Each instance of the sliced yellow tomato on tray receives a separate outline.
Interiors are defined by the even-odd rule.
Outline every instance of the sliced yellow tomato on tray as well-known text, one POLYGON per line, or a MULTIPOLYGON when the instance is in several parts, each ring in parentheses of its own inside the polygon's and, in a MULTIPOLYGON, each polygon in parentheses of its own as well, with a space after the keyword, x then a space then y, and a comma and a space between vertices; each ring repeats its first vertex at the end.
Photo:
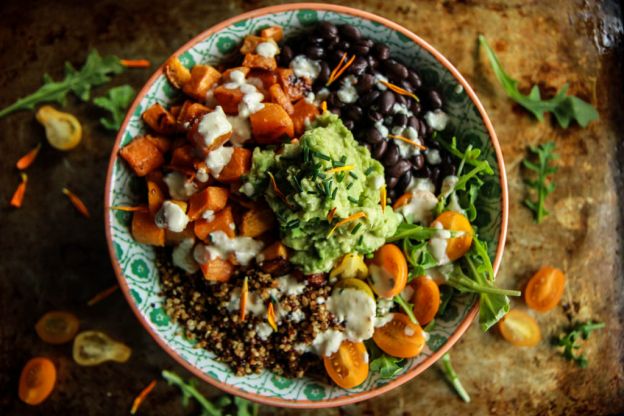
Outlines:
POLYGON ((394 357, 405 358, 409 358, 417 356, 422 350, 425 344, 425 339, 424 332, 420 325, 413 323, 407 315, 402 313, 394 313, 392 320, 382 327, 376 328, 373 336, 373 340, 378 347, 386 353, 394 357))
POLYGON ((532 309, 541 312, 545 312, 551 310, 559 303, 564 291, 566 278, 561 270, 548 266, 542 266, 531 278, 527 284, 524 293, 525 303, 532 309))
POLYGON ((386 298, 391 298, 399 294, 406 286, 408 273, 407 262, 400 248, 393 244, 385 244, 375 252, 374 256, 369 265, 369 278, 373 289, 378 296, 386 298))
POLYGON ((345 339, 336 352, 329 356, 323 357, 324 365, 327 372, 331 379, 339 386, 347 389, 356 387, 365 381, 369 373, 368 356, 365 346, 362 342, 352 342, 345 339))
POLYGON ((447 240, 446 254, 450 261, 454 261, 462 257, 470 248, 472 244, 472 239, 474 232, 468 219, 460 213, 453 211, 446 211, 439 215, 432 223, 433 226, 436 222, 442 225, 444 229, 452 231, 462 232, 462 235, 456 237, 452 237, 447 240))
POLYGON ((500 331, 503 338, 510 343, 515 346, 531 347, 537 345, 541 338, 541 333, 538 325, 534 318, 533 318, 525 312, 516 309, 512 309, 501 319, 498 325, 500 331))

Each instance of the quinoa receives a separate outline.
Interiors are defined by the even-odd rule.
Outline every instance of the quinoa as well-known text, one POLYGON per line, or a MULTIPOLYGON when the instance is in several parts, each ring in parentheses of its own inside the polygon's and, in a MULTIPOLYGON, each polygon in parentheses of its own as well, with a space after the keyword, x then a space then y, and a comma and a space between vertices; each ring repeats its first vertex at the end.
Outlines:
POLYGON ((300 275, 297 282, 306 283, 301 294, 285 294, 278 291, 278 277, 253 268, 239 270, 226 282, 209 282, 199 273, 189 274, 173 266, 169 250, 163 249, 158 252, 157 260, 166 312, 173 320, 182 326, 186 337, 197 341, 196 347, 206 349, 214 353, 217 359, 229 365, 234 373, 239 376, 261 372, 266 369, 287 377, 301 377, 305 374, 320 369, 321 359, 311 352, 313 339, 321 332, 331 329, 344 329, 327 309, 324 301, 316 302, 319 297, 326 298, 330 296, 331 287, 326 280, 315 276, 308 282, 300 275), (249 294, 260 298, 254 303, 266 305, 273 301, 277 307, 276 312, 281 318, 277 326, 277 331, 261 334, 267 327, 266 313, 255 314, 247 312, 245 322, 241 322, 238 308, 232 311, 232 295, 239 291, 246 276, 248 280, 249 294))

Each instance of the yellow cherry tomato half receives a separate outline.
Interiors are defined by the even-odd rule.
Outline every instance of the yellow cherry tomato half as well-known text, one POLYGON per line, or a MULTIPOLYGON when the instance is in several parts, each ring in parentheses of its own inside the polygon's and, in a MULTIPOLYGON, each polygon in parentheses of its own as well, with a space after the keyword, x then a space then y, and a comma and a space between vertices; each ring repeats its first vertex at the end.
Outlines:
POLYGON ((454 261, 462 257, 471 248, 474 232, 468 219, 463 215, 454 211, 446 211, 441 214, 434 220, 432 224, 439 223, 447 230, 462 232, 464 233, 460 236, 449 238, 447 242, 446 254, 450 261, 454 261))
POLYGON ((42 316, 36 324, 35 326, 35 330, 38 335, 44 342, 52 344, 61 344, 66 343, 72 340, 78 331, 79 327, 79 321, 77 317, 71 313, 62 311, 50 311, 42 316))
POLYGON ((48 105, 39 108, 36 114, 36 119, 44 126, 47 139, 51 146, 59 150, 67 151, 73 149, 81 142, 82 136, 82 126, 75 116, 69 113, 59 111, 48 105))
POLYGON ((399 294, 406 286, 408 273, 407 262, 403 253, 395 244, 385 244, 376 251, 374 256, 369 265, 369 280, 374 291, 378 296, 386 298, 391 298, 399 294))
POLYGON ((538 325, 534 318, 520 310, 512 309, 502 318, 498 325, 503 338, 514 346, 532 347, 538 344, 541 338, 541 333, 538 325))
POLYGON ((100 364, 106 361, 126 362, 129 358, 131 354, 131 349, 126 345, 112 339, 102 332, 96 331, 85 331, 78 334, 74 340, 73 349, 73 358, 79 365, 86 366, 91 366, 100 364))
POLYGON ((43 357, 35 357, 27 362, 22 371, 19 381, 18 394, 20 399, 24 402, 30 405, 37 405, 45 401, 52 392, 56 383, 56 368, 50 359, 43 357))
POLYGON ((376 328, 373 336, 373 340, 380 349, 389 355, 401 358, 409 358, 417 356, 422 350, 425 344, 425 338, 424 333, 420 325, 412 323, 410 319, 406 314, 400 313, 394 313, 392 320, 382 327, 376 328))
POLYGON ((532 309, 541 312, 545 312, 551 310, 559 303, 564 291, 566 278, 561 270, 548 266, 543 266, 534 274, 528 282, 524 292, 525 303, 532 309))
POLYGON ((363 383, 366 379, 369 373, 368 356, 365 346, 362 342, 353 342, 344 340, 337 351, 331 355, 323 357, 324 365, 327 372, 331 379, 339 386, 346 389, 353 388, 363 383))
POLYGON ((359 279, 355 278, 345 278, 338 281, 335 285, 333 290, 344 288, 350 288, 360 290, 364 292, 369 296, 374 299, 374 295, 369 285, 365 282, 359 279))

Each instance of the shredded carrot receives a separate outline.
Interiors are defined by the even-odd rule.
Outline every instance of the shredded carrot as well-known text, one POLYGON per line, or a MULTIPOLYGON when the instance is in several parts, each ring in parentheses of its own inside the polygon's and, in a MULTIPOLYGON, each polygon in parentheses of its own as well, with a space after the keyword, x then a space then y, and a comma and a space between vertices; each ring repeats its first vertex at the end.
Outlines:
POLYGON ((16 208, 20 208, 22 204, 25 193, 28 180, 28 176, 22 172, 21 175, 21 182, 16 189, 10 201, 10 205, 16 208))
POLYGON ((153 390, 157 383, 157 379, 154 379, 140 392, 138 396, 134 399, 132 407, 129 414, 133 415, 137 412, 142 403, 151 391, 153 390))
POLYGON ((419 98, 413 93, 398 86, 387 81, 381 80, 378 81, 381 83, 391 90, 401 95, 409 96, 413 98, 418 102, 419 102, 419 98))
POLYGON ((38 143, 35 147, 28 152, 17 161, 16 166, 19 170, 24 170, 31 166, 35 160, 39 152, 41 147, 41 143, 38 143))
POLYGON ((352 165, 346 165, 344 166, 332 168, 326 171, 327 174, 337 173, 339 172, 350 171, 354 169, 354 166, 352 165))
POLYGON ((330 224, 333 220, 335 213, 337 209, 337 207, 333 207, 329 212, 327 216, 327 219, 330 224))
POLYGON ((139 205, 137 206, 111 206, 110 209, 114 210, 130 212, 146 212, 148 211, 148 207, 144 205, 139 205))
POLYGON ((387 191, 385 183, 381 188, 380 192, 381 204, 382 213, 386 211, 385 210, 387 202, 387 191))
POLYGON ((126 59, 121 59, 120 61, 121 65, 130 68, 147 68, 151 66, 151 64, 149 60, 145 59, 138 59, 134 60, 126 59))
POLYGON ((366 214, 363 212, 358 212, 338 222, 330 231, 327 236, 329 238, 334 232, 337 228, 343 225, 356 220, 360 218, 366 217, 366 214))
POLYGON ((96 304, 105 299, 114 293, 119 287, 117 284, 114 285, 98 293, 90 299, 87 303, 88 306, 92 306, 96 304))
POLYGON ((327 111, 327 103, 326 101, 322 101, 321 106, 322 111, 325 112, 327 111))
POLYGON ((274 307, 272 302, 268 304, 267 315, 267 320, 270 326, 272 327, 274 331, 277 331, 277 328, 275 312, 274 307))
POLYGON ((326 87, 330 85, 335 81, 350 67, 354 60, 355 60, 356 56, 354 54, 345 64, 344 62, 346 58, 346 53, 343 54, 338 64, 330 74, 330 76, 326 84, 326 87))
POLYGON ((417 142, 400 135, 396 135, 390 134, 387 136, 394 139, 400 140, 407 143, 417 147, 421 150, 425 150, 428 148, 427 147, 417 142))
POLYGON ((273 175, 271 172, 267 172, 271 180, 272 186, 275 193, 279 198, 283 200, 286 205, 291 206, 291 205, 284 194, 283 194, 279 188, 273 175))
POLYGON ((68 189, 63 187, 62 191, 70 200, 71 202, 74 206, 84 217, 89 218, 90 218, 90 214, 88 209, 81 199, 73 193, 68 189))
POLYGON ((240 321, 244 323, 246 316, 246 312, 248 297, 248 280, 247 275, 244 279, 240 297, 240 321))

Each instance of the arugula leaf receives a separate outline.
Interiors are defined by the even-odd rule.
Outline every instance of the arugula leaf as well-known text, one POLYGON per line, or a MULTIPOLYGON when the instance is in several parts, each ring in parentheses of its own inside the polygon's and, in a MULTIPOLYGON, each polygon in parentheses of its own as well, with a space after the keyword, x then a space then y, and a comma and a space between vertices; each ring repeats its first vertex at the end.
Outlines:
POLYGON ((400 294, 393 297, 393 301, 403 309, 405 313, 409 318, 412 323, 417 324, 418 324, 418 322, 413 312, 414 305, 407 301, 406 301, 400 294))
POLYGON ((384 353, 372 342, 366 342, 367 349, 369 350, 371 359, 369 366, 370 370, 374 372, 378 372, 381 379, 389 379, 394 377, 402 370, 405 360, 400 358, 392 357, 384 353))
POLYGON ((526 206, 534 212, 535 221, 539 224, 549 212, 544 207, 545 198, 554 191, 555 185, 552 181, 547 183, 547 176, 553 174, 557 171, 556 167, 550 165, 550 162, 558 158, 554 152, 555 142, 550 142, 537 146, 529 146, 530 151, 538 156, 538 164, 532 162, 527 159, 522 161, 524 167, 538 174, 535 180, 525 179, 526 185, 534 190, 537 195, 537 199, 533 202, 529 197, 523 201, 526 206))
POLYGON ((193 380, 186 384, 181 377, 175 373, 163 369, 161 375, 169 384, 177 386, 181 391, 182 395, 183 405, 187 406, 190 398, 194 398, 202 408, 202 416, 223 416, 222 410, 209 401, 202 393, 197 390, 193 380))
POLYGON ((31 94, 18 100, 11 105, 0 110, 0 118, 18 110, 33 109, 35 105, 44 102, 57 102, 64 106, 68 92, 72 92, 83 101, 87 101, 89 99, 91 87, 100 85, 110 80, 110 75, 122 73, 124 69, 120 63, 119 58, 112 56, 101 57, 95 48, 89 54, 83 67, 78 71, 68 62, 65 63, 65 78, 61 81, 57 82, 53 81, 49 75, 45 74, 43 78, 45 83, 38 90, 31 94))
POLYGON ((425 240, 415 244, 410 238, 405 238, 403 241, 403 251, 406 256, 406 258, 412 267, 407 280, 410 281, 414 278, 425 274, 427 269, 437 266, 437 261, 429 250, 428 242, 425 240))
POLYGON ((599 119, 599 114, 593 106, 577 97, 567 95, 568 86, 567 82, 552 99, 542 100, 538 86, 534 85, 528 95, 522 94, 518 88, 518 81, 512 78, 505 72, 493 51, 483 36, 479 34, 479 40, 480 44, 484 49, 496 76, 508 96, 534 115, 539 121, 543 121, 545 112, 553 112, 560 126, 566 129, 574 119, 580 126, 586 127, 590 122, 599 119))
POLYGON ((586 368, 588 364, 587 356, 582 352, 575 354, 575 351, 580 349, 581 345, 576 342, 581 338, 587 340, 592 331, 604 328, 605 324, 601 322, 595 322, 589 321, 585 323, 577 323, 567 334, 560 337, 557 341, 556 345, 564 348, 563 349, 562 354, 568 360, 576 362, 579 367, 586 368))
POLYGON ((423 240, 427 240, 435 236, 440 230, 437 228, 431 227, 427 227, 415 224, 410 224, 403 221, 398 227, 394 235, 386 241, 392 242, 405 239, 412 239, 421 241, 423 240))
POLYGON ((257 416, 259 412, 259 406, 257 403, 253 403, 237 396, 234 396, 234 403, 237 409, 237 416, 257 416))
POLYGON ((109 111, 111 114, 111 118, 100 117, 100 123, 106 128, 115 131, 119 130, 127 109, 135 96, 135 91, 130 85, 124 85, 122 86, 114 87, 109 90, 106 96, 97 97, 92 101, 95 105, 109 111))
POLYGON ((442 371, 445 376, 447 380, 455 390, 460 397, 464 402, 468 403, 472 400, 469 395, 464 388, 458 376, 454 370, 452 366, 450 355, 451 354, 447 353, 442 356, 440 362, 442 371))

